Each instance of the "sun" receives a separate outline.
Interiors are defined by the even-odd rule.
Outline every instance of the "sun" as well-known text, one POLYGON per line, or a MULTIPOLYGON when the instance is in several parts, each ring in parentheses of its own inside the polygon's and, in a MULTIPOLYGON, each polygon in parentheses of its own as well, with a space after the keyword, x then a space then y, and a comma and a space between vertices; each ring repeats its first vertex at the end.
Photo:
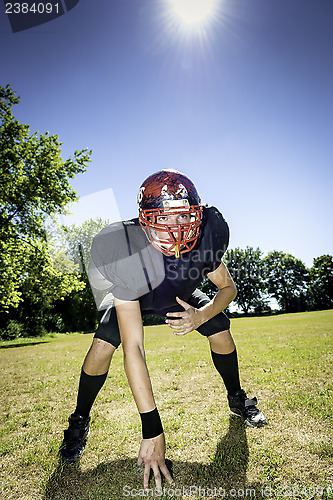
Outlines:
POLYGON ((215 14, 217 0, 170 0, 171 5, 171 9, 173 13, 184 25, 191 26, 197 26, 205 22, 211 18, 215 14))

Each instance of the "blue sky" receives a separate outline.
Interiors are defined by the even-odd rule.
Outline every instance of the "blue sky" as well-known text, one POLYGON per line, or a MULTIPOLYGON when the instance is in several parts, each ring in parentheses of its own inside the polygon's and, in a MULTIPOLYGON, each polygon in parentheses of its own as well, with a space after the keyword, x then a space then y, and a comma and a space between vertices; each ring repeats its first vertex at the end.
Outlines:
POLYGON ((136 193, 142 181, 153 172, 162 168, 176 168, 188 175, 195 183, 203 201, 218 206, 230 225, 231 235, 230 247, 258 246, 265 252, 277 249, 291 253, 310 266, 314 257, 333 252, 332 210, 333 150, 333 0, 220 0, 216 17, 200 29, 186 30, 171 13, 169 0, 80 0, 77 6, 63 16, 48 23, 25 31, 12 33, 2 4, 0 14, 1 86, 9 83, 22 99, 14 111, 16 117, 36 130, 58 134, 63 143, 63 157, 67 158, 77 149, 88 148, 94 151, 87 173, 74 179, 73 185, 82 198, 101 191, 114 194, 118 212, 103 194, 88 198, 94 216, 98 213, 104 218, 120 214, 121 218, 136 217, 136 193))

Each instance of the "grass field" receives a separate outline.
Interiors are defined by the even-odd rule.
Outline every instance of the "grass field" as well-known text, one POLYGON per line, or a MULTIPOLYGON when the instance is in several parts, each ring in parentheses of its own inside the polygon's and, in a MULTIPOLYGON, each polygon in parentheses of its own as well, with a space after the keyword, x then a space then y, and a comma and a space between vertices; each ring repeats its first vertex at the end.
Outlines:
MULTIPOLYGON (((225 392, 220 379, 212 364, 207 341, 195 332, 184 337, 174 337, 166 326, 146 327, 146 346, 147 360, 158 406, 164 426, 167 444, 167 457, 171 462, 176 486, 173 490, 165 485, 164 498, 333 498, 333 310, 258 318, 241 318, 232 320, 232 331, 238 347, 242 384, 250 397, 255 395, 270 424, 263 429, 248 429, 236 419, 229 417, 225 392)), ((93 335, 72 334, 49 338, 0 343, 1 386, 0 427, 1 498, 8 500, 118 500, 124 498, 142 498, 142 476, 136 465, 141 433, 138 415, 123 371, 121 348, 115 355, 108 378, 93 408, 90 438, 79 464, 75 466, 60 465, 57 455, 69 413, 74 409, 80 366, 93 335)), ((146 497, 155 498, 150 490, 146 497)))

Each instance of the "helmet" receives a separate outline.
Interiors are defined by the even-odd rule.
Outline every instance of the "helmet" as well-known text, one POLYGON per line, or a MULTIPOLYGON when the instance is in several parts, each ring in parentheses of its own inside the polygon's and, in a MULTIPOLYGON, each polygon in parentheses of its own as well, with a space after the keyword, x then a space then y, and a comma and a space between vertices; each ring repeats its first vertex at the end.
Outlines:
POLYGON ((198 238, 202 217, 202 207, 200 198, 194 185, 190 179, 183 174, 175 170, 161 170, 149 176, 142 184, 139 190, 138 197, 139 223, 144 229, 153 246, 166 255, 174 255, 178 258, 180 253, 189 252, 194 246, 198 238))

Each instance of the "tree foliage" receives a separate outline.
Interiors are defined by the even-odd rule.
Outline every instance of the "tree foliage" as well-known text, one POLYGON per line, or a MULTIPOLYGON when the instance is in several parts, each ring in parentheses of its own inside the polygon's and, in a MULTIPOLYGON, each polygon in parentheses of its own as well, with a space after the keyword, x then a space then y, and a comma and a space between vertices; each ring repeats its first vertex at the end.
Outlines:
POLYGON ((87 273, 90 257, 90 250, 94 236, 110 222, 100 218, 87 220, 79 226, 73 224, 69 226, 62 226, 58 228, 56 241, 59 246, 53 245, 52 255, 55 260, 55 265, 60 271, 65 264, 65 269, 73 269, 81 273, 81 282, 85 285, 78 293, 74 291, 61 302, 57 302, 54 309, 54 314, 61 317, 61 323, 63 331, 80 330, 86 331, 95 329, 97 322, 97 309, 96 302, 98 302, 99 297, 94 296, 88 280, 87 273))
POLYGON ((62 225, 58 234, 61 242, 61 248, 65 248, 68 258, 75 264, 80 266, 81 271, 83 271, 82 267, 87 267, 90 257, 90 251, 93 239, 99 231, 106 227, 109 223, 109 221, 99 218, 95 219, 89 219, 78 226, 74 224, 67 226, 62 225))
MULTIPOLYGON (((333 257, 329 255, 323 255, 315 259, 312 267, 308 270, 303 262, 290 254, 275 250, 264 257, 262 251, 258 248, 247 247, 243 249, 238 248, 228 250, 223 259, 231 274, 236 284, 238 292, 234 302, 243 313, 247 314, 251 313, 260 314, 271 312, 272 298, 276 301, 281 312, 293 312, 333 308, 333 257)), ((199 287, 211 298, 216 294, 217 290, 215 285, 205 278, 199 287)))
POLYGON ((281 251, 272 251, 263 260, 267 292, 277 301, 282 311, 287 312, 292 312, 301 311, 306 309, 306 302, 307 288, 309 280, 309 274, 307 269, 303 262, 290 254, 285 253, 281 251))
POLYGON ((61 143, 56 135, 30 133, 30 125, 18 123, 12 112, 12 107, 19 103, 19 99, 9 85, 0 88, 0 181, 1 185, 0 198, 0 267, 2 271, 0 277, 0 305, 1 311, 7 310, 11 307, 17 307, 22 299, 22 286, 32 269, 24 266, 31 261, 31 253, 28 261, 26 256, 28 246, 34 247, 37 254, 41 253, 41 262, 45 261, 41 250, 46 246, 44 226, 45 219, 52 213, 60 213, 68 204, 76 199, 77 195, 69 181, 74 176, 85 171, 91 154, 88 150, 75 151, 74 157, 64 161, 61 157, 61 143))
POLYGON ((200 288, 209 298, 213 298, 217 292, 219 290, 218 289, 215 284, 210 281, 206 276, 201 283, 200 288))
POLYGON ((21 280, 20 287, 21 301, 18 307, 14 311, 11 307, 7 315, 14 318, 24 326, 26 336, 42 335, 45 331, 53 330, 62 331, 52 318, 53 309, 55 304, 63 301, 73 293, 82 293, 85 287, 85 283, 82 280, 79 274, 65 273, 59 270, 55 269, 47 247, 43 242, 35 242, 34 246, 30 245, 25 245, 21 254, 23 260, 24 276, 21 280))
POLYGON ((312 309, 327 309, 333 307, 333 259, 331 255, 323 255, 314 259, 313 266, 309 270, 310 283, 309 288, 309 299, 312 309))
POLYGON ((69 203, 73 202, 78 196, 70 184, 70 180, 76 175, 85 171, 90 160, 91 152, 87 150, 75 151, 74 157, 64 161, 61 156, 61 143, 56 135, 30 133, 29 125, 20 123, 13 115, 12 108, 20 102, 14 91, 8 85, 0 88, 0 256, 0 319, 2 327, 14 318, 22 323, 29 332, 36 331, 53 301, 62 299, 74 291, 83 289, 79 277, 71 273, 61 273, 54 268, 48 251, 44 226, 46 218, 52 213, 61 213, 69 203))
POLYGON ((34 133, 30 135, 30 129, 29 125, 19 123, 13 115, 11 108, 20 101, 8 85, 4 88, 0 86, 0 181, 2 187, 0 197, 0 224, 4 231, 11 229, 18 235, 43 236, 44 228, 43 224, 47 215, 60 212, 71 202, 77 199, 77 195, 68 180, 85 171, 87 164, 90 160, 90 154, 87 150, 75 151, 74 158, 70 158, 65 161, 61 158, 61 143, 56 135, 34 133))
POLYGON ((239 248, 228 250, 224 257, 224 261, 236 285, 238 290, 235 302, 245 313, 264 310, 267 305, 264 294, 265 290, 265 284, 262 275, 262 259, 261 261, 262 252, 259 248, 255 249, 248 246, 243 250, 239 248))

